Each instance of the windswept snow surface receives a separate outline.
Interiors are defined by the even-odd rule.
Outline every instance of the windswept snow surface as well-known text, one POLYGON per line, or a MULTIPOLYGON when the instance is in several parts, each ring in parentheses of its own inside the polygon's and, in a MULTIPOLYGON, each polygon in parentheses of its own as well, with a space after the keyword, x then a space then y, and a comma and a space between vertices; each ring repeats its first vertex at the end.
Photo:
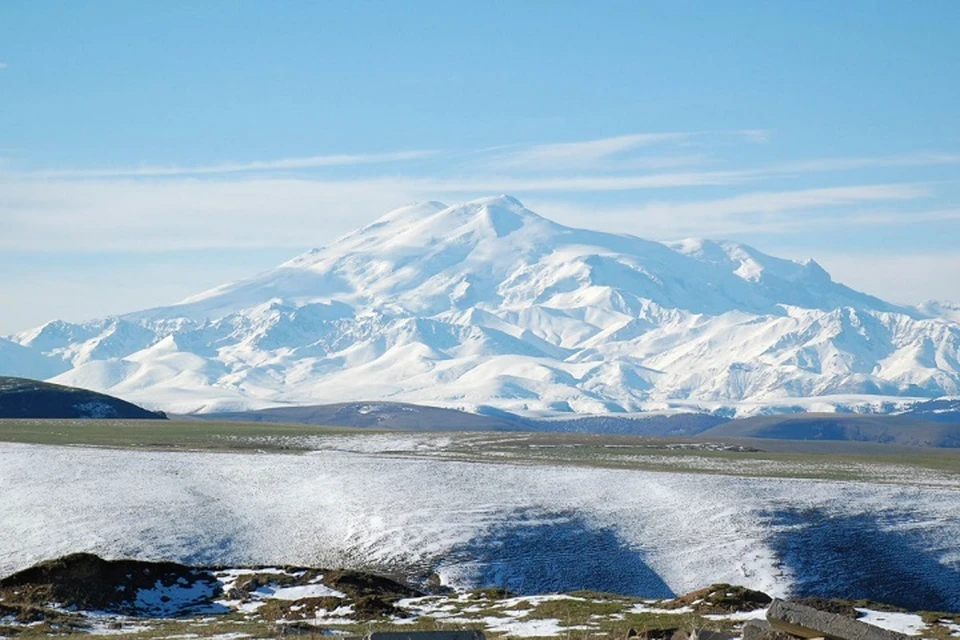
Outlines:
POLYGON ((715 582, 742 584, 776 595, 826 595, 868 598, 920 609, 960 610, 960 487, 927 486, 920 471, 909 484, 882 484, 469 462, 347 451, 320 451, 304 455, 155 452, 2 444, 0 448, 0 540, 0 575, 67 552, 90 551, 109 557, 163 558, 198 564, 341 566, 395 571, 411 576, 436 571, 445 583, 459 587, 500 585, 522 594, 590 588, 664 598, 715 582))
POLYGON ((857 608, 861 615, 860 621, 879 627, 908 635, 920 635, 927 627, 920 615, 915 614, 879 611, 862 608, 857 608))
POLYGON ((742 414, 776 410, 893 410, 906 400, 960 394, 960 329, 954 307, 945 302, 917 308, 899 307, 838 284, 817 263, 782 260, 737 243, 692 239, 669 243, 564 227, 539 216, 508 195, 448 207, 435 201, 401 208, 323 248, 310 251, 266 273, 193 296, 179 304, 78 325, 57 321, 0 342, 0 373, 41 372, 59 382, 106 392, 149 407, 178 412, 229 411, 287 404, 318 404, 365 400, 389 400, 471 409, 491 407, 519 412, 594 413, 732 408, 742 414))

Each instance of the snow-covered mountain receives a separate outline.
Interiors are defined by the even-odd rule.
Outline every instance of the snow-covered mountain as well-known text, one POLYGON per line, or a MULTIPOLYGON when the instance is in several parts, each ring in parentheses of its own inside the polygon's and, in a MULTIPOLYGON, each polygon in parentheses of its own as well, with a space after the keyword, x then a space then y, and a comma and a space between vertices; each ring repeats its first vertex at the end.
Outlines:
POLYGON ((817 263, 780 260, 738 243, 699 240, 659 243, 635 237, 568 228, 539 216, 508 195, 451 206, 431 201, 398 209, 323 248, 310 251, 261 275, 210 290, 173 305, 83 324, 55 321, 0 342, 0 375, 42 371, 56 382, 108 392, 147 406, 179 412, 233 410, 288 404, 315 404, 362 400, 391 400, 481 410, 597 413, 687 409, 728 410, 743 414, 774 410, 857 408, 890 411, 916 399, 960 394, 960 324, 949 304, 906 309, 835 283, 817 263))

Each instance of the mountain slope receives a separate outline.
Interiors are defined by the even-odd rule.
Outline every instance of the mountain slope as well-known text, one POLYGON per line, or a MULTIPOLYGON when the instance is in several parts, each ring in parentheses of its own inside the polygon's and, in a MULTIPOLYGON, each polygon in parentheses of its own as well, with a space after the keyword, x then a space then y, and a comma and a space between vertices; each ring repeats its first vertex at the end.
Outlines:
POLYGON ((767 438, 797 440, 850 441, 928 447, 960 447, 960 422, 940 423, 907 415, 856 415, 836 414, 809 414, 753 417, 727 422, 704 431, 699 435, 704 438, 767 438))
POLYGON ((20 376, 28 378, 41 379, 49 378, 66 371, 70 368, 70 364, 55 356, 51 357, 44 354, 38 350, 24 347, 11 340, 0 338, 0 374, 20 376))
POLYGON ((367 403, 343 403, 331 405, 287 407, 274 408, 245 412, 204 414, 204 418, 214 420, 235 420, 247 422, 258 422, 391 429, 429 431, 516 431, 523 428, 523 423, 518 420, 513 421, 447 409, 400 403, 371 402, 367 403))
POLYGON ((667 243, 564 227, 537 215, 512 198, 503 195, 451 207, 433 202, 403 207, 321 249, 315 249, 253 278, 213 289, 176 304, 85 324, 51 323, 12 339, 37 357, 55 359, 70 369, 54 380, 101 390, 176 412, 249 410, 279 405, 309 405, 378 400, 481 410, 487 408, 532 413, 706 410, 742 414, 780 410, 832 410, 839 406, 892 411, 918 399, 960 393, 960 325, 937 308, 902 308, 835 283, 816 262, 798 263, 775 258, 738 243, 695 240, 667 243))
POLYGON ((0 419, 20 418, 37 419, 115 418, 120 419, 164 419, 162 414, 151 412, 117 398, 83 389, 62 386, 23 378, 7 377, 0 377, 0 419))

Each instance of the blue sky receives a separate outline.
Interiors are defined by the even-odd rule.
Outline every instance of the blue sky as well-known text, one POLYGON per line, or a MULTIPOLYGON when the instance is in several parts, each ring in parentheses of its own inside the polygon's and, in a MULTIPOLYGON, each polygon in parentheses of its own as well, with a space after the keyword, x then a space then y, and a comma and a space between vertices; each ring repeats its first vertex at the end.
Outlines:
POLYGON ((960 296, 960 4, 953 2, 602 2, 162 2, 0 2, 0 269, 9 276, 0 283, 0 334, 21 330, 53 318, 78 320, 176 301, 198 290, 257 272, 415 199, 458 201, 507 191, 535 210, 560 222, 663 239, 691 236, 732 238, 784 257, 818 259, 838 280, 898 302, 960 296))

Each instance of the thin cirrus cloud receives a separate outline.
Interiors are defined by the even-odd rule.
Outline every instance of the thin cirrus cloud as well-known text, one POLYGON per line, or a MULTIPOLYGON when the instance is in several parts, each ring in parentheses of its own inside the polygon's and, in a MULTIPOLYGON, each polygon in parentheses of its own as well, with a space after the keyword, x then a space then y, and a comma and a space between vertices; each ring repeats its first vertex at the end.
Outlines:
POLYGON ((708 216, 721 217, 739 214, 758 213, 774 213, 793 210, 847 205, 866 202, 913 200, 930 196, 932 192, 928 186, 919 184, 877 184, 767 192, 748 193, 722 199, 676 203, 652 203, 640 208, 639 213, 643 215, 702 218, 708 216))
POLYGON ((774 170, 778 172, 812 172, 852 170, 866 168, 901 167, 917 167, 960 164, 960 154, 939 152, 923 152, 894 156, 825 158, 788 163, 777 166, 774 170))
POLYGON ((917 167, 960 164, 960 154, 934 151, 891 156, 822 158, 738 169, 704 171, 701 166, 711 159, 707 152, 731 141, 762 145, 770 141, 770 132, 761 128, 731 131, 642 133, 563 143, 509 145, 469 151, 411 150, 360 154, 332 154, 242 162, 228 162, 194 166, 151 166, 81 169, 53 169, 27 172, 33 178, 150 178, 293 172, 314 169, 368 165, 390 165, 423 170, 425 166, 408 164, 442 156, 446 159, 445 176, 415 175, 408 179, 433 181, 442 192, 479 190, 549 190, 594 191, 706 185, 736 184, 751 180, 811 173, 890 167, 917 167), (451 171, 468 177, 449 177, 451 171))
POLYGON ((129 168, 103 169, 51 170, 33 172, 33 176, 51 178, 95 178, 154 177, 266 172, 357 165, 394 163, 425 159, 437 155, 437 152, 429 150, 412 150, 410 151, 364 154, 344 154, 322 155, 240 163, 224 163, 196 166, 148 166, 129 168))
POLYGON ((740 184, 757 178, 760 174, 755 171, 701 171, 697 172, 662 172, 623 176, 549 176, 541 178, 533 177, 491 176, 472 178, 441 179, 437 178, 413 179, 404 181, 419 191, 442 193, 472 193, 531 192, 553 191, 560 192, 607 192, 705 186, 720 186, 740 184))
MULTIPOLYGON (((725 170, 690 170, 682 165, 695 162, 697 157, 633 153, 639 151, 713 150, 735 144, 763 144, 771 138, 765 129, 634 134, 568 143, 518 145, 465 152, 417 150, 362 154, 319 155, 248 162, 187 166, 0 172, 0 214, 7 231, 0 235, 0 248, 48 250, 119 250, 132 244, 154 251, 211 247, 299 246, 322 243, 408 201, 440 198, 457 201, 503 192, 519 195, 532 209, 566 224, 657 237, 751 233, 785 233, 815 227, 833 215, 839 225, 860 215, 859 224, 896 225, 909 216, 894 204, 936 197, 935 183, 899 182, 768 190, 760 188, 766 180, 799 179, 799 175, 874 167, 928 166, 960 163, 960 153, 926 152, 895 156, 830 158, 725 170), (368 177, 323 178, 297 174, 299 170, 352 165, 384 165, 368 177), (606 192, 623 204, 609 206, 593 195, 606 192), (658 190, 670 194, 654 202, 640 192, 658 190), (594 170, 571 173, 580 163, 594 170), (417 160, 441 159, 444 166, 417 160)), ((934 201, 930 212, 913 214, 927 221, 956 220, 949 203, 934 201)))
POLYGON ((694 148, 699 146, 694 140, 708 136, 727 135, 754 142, 766 137, 767 133, 758 129, 717 134, 696 132, 641 133, 567 143, 509 145, 466 152, 442 153, 436 150, 411 150, 394 152, 359 154, 336 154, 244 162, 231 162, 194 166, 148 166, 83 169, 54 169, 31 172, 33 176, 51 178, 159 177, 289 171, 341 166, 402 163, 446 155, 456 164, 472 157, 480 159, 479 166, 488 169, 515 171, 534 170, 610 169, 614 167, 629 170, 660 170, 701 164, 706 157, 701 153, 693 153, 637 156, 628 152, 650 147, 694 148))
POLYGON ((684 163, 693 164, 703 161, 703 154, 633 157, 632 152, 657 147, 699 148, 712 138, 731 137, 753 143, 764 143, 770 140, 770 133, 765 130, 739 130, 727 132, 711 132, 707 131, 687 132, 640 133, 573 142, 510 146, 494 149, 482 160, 481 164, 503 170, 566 170, 610 168, 614 165, 635 168, 640 167, 677 166, 684 163))
POLYGON ((933 195, 928 186, 917 184, 876 184, 826 188, 752 192, 731 197, 685 202, 659 202, 633 206, 597 207, 574 205, 560 201, 531 202, 533 208, 566 224, 591 228, 597 227, 649 237, 672 238, 690 235, 706 236, 745 233, 787 233, 826 225, 895 225, 910 222, 960 220, 960 209, 942 209, 910 213, 893 211, 837 214, 837 208, 911 201, 927 198, 933 195))
POLYGON ((627 135, 577 142, 544 144, 528 146, 501 154, 494 159, 498 166, 505 168, 540 168, 544 167, 559 168, 588 166, 613 155, 644 147, 649 147, 669 143, 678 143, 690 140, 694 133, 648 133, 627 135))
POLYGON ((270 178, 198 180, 186 177, 170 179, 121 179, 115 178, 0 181, 0 215, 5 231, 0 237, 0 251, 131 251, 159 251, 212 248, 297 247, 318 245, 354 228, 360 220, 374 217, 418 197, 398 184, 371 182, 349 183, 270 178))
MULTIPOLYGON (((408 201, 429 199, 442 191, 477 189, 454 197, 459 200, 491 193, 493 184, 374 179, 347 182, 294 179, 200 180, 180 178, 172 180, 142 180, 118 179, 3 182, 4 197, 0 197, 0 219, 6 220, 6 232, 0 236, 0 249, 48 251, 116 251, 136 246, 139 250, 158 251, 212 247, 302 246, 322 244, 408 201)), ((787 231, 824 220, 817 212, 863 204, 878 205, 922 199, 930 195, 929 186, 913 184, 882 184, 818 189, 754 192, 728 198, 614 208, 527 199, 531 209, 569 225, 658 237, 728 234, 740 231, 787 231)), ((898 216, 894 210, 873 223, 895 224, 898 216)), ((941 219, 953 219, 957 212, 944 210, 932 214, 941 219)))

